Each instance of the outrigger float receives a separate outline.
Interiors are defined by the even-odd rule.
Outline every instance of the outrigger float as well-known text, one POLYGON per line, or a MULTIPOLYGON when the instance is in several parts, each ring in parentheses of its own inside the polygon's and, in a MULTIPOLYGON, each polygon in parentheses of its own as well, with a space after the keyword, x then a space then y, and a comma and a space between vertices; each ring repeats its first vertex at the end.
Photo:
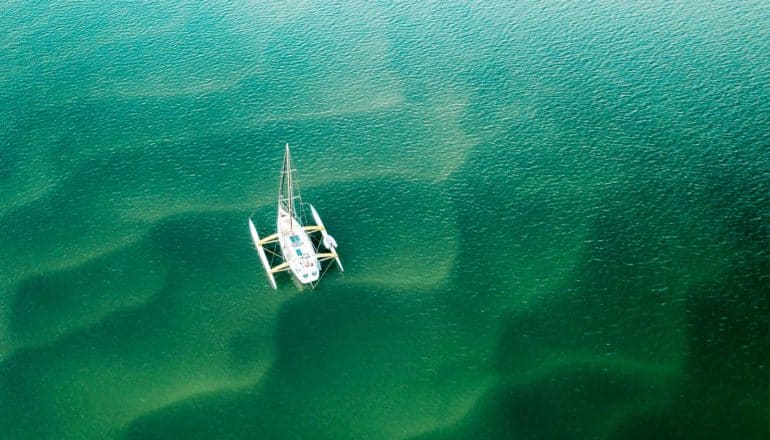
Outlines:
POLYGON ((261 239, 251 217, 248 222, 251 235, 262 265, 273 289, 277 289, 274 273, 283 272, 291 272, 300 283, 315 287, 325 272, 336 262, 342 272, 344 270, 338 254, 336 241, 327 231, 319 215, 313 206, 307 202, 315 225, 303 226, 304 208, 298 189, 293 181, 290 150, 288 142, 285 147, 285 152, 278 195, 276 229, 276 233, 261 239), (326 268, 322 270, 322 262, 328 262, 326 268), (276 259, 280 260, 277 264, 273 264, 276 259), (321 245, 325 250, 321 250, 321 245))

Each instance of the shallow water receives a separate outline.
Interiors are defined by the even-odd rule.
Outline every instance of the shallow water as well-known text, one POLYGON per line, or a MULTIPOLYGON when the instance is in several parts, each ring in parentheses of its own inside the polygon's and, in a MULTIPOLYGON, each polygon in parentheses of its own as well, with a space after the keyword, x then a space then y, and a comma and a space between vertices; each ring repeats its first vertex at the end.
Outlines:
POLYGON ((617 2, 504 2, 377 5, 354 1, 164 6, 10 2, 0 5, 0 203, 0 438, 327 438, 332 439, 601 438, 770 437, 770 67, 770 5, 766 2, 679 2, 652 5, 617 2), (264 278, 245 223, 252 210, 262 231, 271 226, 284 142, 291 142, 304 199, 316 206, 339 243, 346 273, 331 270, 315 291, 301 290, 285 275, 274 292, 264 278))

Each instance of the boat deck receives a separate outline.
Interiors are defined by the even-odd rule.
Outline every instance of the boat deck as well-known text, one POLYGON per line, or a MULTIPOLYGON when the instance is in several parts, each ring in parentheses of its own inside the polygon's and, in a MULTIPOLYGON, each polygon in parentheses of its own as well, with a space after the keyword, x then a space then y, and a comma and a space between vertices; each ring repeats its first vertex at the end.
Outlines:
POLYGON ((285 261, 289 263, 290 269, 300 282, 304 284, 310 283, 318 280, 320 272, 320 267, 313 243, 301 224, 284 210, 280 208, 277 223, 277 229, 280 246, 285 261))

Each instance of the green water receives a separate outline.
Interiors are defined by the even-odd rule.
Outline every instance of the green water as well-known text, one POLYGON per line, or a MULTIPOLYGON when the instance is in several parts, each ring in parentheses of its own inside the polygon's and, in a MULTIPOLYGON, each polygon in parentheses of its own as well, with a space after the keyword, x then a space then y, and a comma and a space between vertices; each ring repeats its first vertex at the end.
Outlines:
POLYGON ((0 439, 286 438, 329 439, 770 438, 770 2, 668 2, 263 2, 184 4, 141 2, 1 2, 0 12, 0 439), (259 229, 270 230, 284 142, 291 142, 304 198, 316 206, 339 243, 346 272, 331 270, 315 291, 299 290, 286 275, 278 277, 279 290, 271 290, 251 244, 245 219, 255 209, 259 229))

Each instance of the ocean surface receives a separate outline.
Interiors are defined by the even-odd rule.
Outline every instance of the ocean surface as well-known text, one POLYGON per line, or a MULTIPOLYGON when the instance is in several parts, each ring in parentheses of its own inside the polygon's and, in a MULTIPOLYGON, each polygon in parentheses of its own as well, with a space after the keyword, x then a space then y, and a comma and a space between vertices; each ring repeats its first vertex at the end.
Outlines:
POLYGON ((0 5, 0 439, 537 439, 770 438, 770 1, 482 1, 462 2, 264 1, 242 2, 5 2, 0 5), (271 290, 250 239, 246 221, 251 212, 263 234, 272 229, 283 146, 290 142, 304 201, 313 202, 337 241, 346 272, 331 269, 316 290, 301 289, 285 274, 271 290))

